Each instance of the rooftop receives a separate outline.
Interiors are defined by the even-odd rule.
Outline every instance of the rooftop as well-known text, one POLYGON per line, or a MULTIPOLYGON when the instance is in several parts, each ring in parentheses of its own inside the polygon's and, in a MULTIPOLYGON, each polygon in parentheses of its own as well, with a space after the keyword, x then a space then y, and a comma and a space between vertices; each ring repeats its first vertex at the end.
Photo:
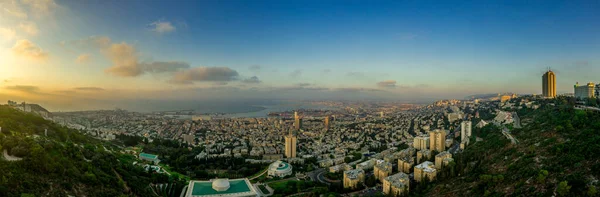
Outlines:
POLYGON ((357 179, 360 174, 364 174, 364 170, 360 169, 354 169, 356 170, 352 170, 344 171, 344 172, 348 178, 353 179, 357 179))
POLYGON ((149 159, 157 159, 158 157, 158 155, 156 155, 145 153, 140 153, 140 157, 143 157, 149 159))
POLYGON ((208 181, 191 181, 188 187, 188 192, 187 190, 186 196, 191 197, 195 197, 222 196, 246 196, 253 193, 256 193, 253 187, 247 179, 215 179, 208 181), (219 189, 220 191, 215 190, 215 188, 219 189))

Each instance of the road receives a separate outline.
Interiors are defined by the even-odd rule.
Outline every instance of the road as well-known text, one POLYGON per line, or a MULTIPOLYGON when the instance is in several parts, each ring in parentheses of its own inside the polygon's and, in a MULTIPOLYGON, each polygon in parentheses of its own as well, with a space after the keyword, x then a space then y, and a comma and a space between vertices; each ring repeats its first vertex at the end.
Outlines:
POLYGON ((21 158, 9 155, 6 149, 3 151, 3 155, 6 160, 11 161, 18 161, 23 159, 21 158))
POLYGON ((514 128, 522 128, 521 122, 519 117, 517 113, 516 112, 512 112, 512 114, 514 122, 513 124, 514 128))
POLYGON ((512 135, 508 129, 509 128, 506 128, 503 124, 502 133, 502 134, 510 140, 513 144, 517 144, 519 141, 513 136, 512 135))
POLYGON ((249 178, 249 180, 252 180, 257 178, 265 174, 265 172, 266 174, 268 170, 264 170, 263 172, 259 174, 254 176, 254 177, 249 178))
POLYGON ((321 168, 317 168, 316 170, 309 172, 306 173, 309 178, 313 181, 317 181, 322 182, 318 177, 320 173, 325 172, 325 169, 321 168))

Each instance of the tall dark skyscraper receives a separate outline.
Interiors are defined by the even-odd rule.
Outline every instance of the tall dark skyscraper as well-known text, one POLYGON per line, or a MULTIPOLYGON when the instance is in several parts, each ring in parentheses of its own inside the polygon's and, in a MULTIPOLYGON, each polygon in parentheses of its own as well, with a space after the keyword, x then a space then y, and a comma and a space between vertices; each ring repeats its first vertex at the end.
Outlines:
POLYGON ((543 97, 548 98, 555 98, 556 96, 556 77, 554 73, 550 69, 543 75, 542 80, 542 93, 543 97))

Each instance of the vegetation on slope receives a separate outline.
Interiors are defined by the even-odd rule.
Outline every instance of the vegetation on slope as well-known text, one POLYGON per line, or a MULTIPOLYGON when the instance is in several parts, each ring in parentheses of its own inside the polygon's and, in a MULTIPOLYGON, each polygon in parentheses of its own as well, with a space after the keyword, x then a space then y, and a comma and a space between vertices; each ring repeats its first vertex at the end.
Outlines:
POLYGON ((454 170, 458 173, 456 177, 442 178, 428 191, 427 195, 440 196, 597 196, 597 180, 600 175, 600 123, 600 113, 588 111, 575 110, 573 106, 574 102, 566 98, 559 98, 543 104, 539 110, 519 110, 519 115, 527 125, 520 129, 515 129, 510 132, 519 140, 519 144, 513 144, 500 133, 500 128, 490 125, 480 129, 474 128, 473 135, 484 139, 479 142, 471 141, 471 145, 462 153, 454 155, 456 165, 454 170))
MULTIPOLYGON (((35 115, 24 113, 6 106, 0 106, 0 126, 2 130, 0 134, 0 149, 5 150, 12 156, 21 157, 21 161, 8 161, 0 158, 0 196, 12 197, 25 195, 42 196, 64 196, 68 195, 81 196, 156 196, 150 187, 151 183, 177 183, 175 185, 183 185, 178 180, 163 174, 155 174, 147 173, 142 167, 132 164, 135 159, 132 155, 121 154, 115 149, 109 145, 73 130, 62 127, 35 115), (45 137, 45 129, 49 131, 45 137)), ((179 193, 165 193, 161 196, 179 196, 179 193)))

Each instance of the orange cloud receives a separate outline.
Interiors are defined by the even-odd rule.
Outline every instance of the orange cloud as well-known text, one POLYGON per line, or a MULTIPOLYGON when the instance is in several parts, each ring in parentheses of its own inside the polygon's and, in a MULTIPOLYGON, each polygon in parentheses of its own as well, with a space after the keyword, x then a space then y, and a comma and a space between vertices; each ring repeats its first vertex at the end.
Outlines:
POLYGON ((12 52, 17 55, 23 57, 28 58, 34 60, 39 60, 43 61, 47 59, 49 55, 38 46, 34 43, 30 41, 25 39, 20 39, 22 40, 18 40, 12 48, 12 52))

